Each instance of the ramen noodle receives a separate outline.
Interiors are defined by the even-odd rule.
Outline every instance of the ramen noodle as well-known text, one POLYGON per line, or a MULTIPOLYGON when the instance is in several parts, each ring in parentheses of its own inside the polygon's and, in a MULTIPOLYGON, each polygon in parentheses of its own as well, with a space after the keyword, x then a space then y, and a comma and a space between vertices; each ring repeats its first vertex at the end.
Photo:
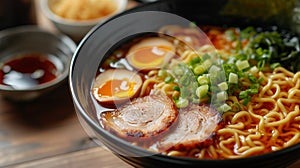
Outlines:
MULTIPOLYGON (((290 52, 299 53, 296 42, 294 48, 286 44, 292 41, 297 42, 297 37, 280 33, 275 30, 257 30, 251 27, 245 29, 213 27, 202 27, 203 32, 207 35, 206 39, 194 38, 203 36, 191 28, 182 28, 175 26, 161 28, 161 32, 171 33, 166 36, 161 34, 149 35, 138 37, 117 50, 101 64, 98 76, 110 69, 124 69, 135 72, 140 75, 143 82, 137 89, 123 89, 131 103, 118 104, 115 111, 104 111, 99 120, 103 127, 112 133, 135 144, 156 152, 171 156, 180 156, 204 159, 234 159, 248 157, 275 151, 298 144, 300 140, 300 74, 296 65, 289 64, 280 59, 288 57, 290 62, 297 62, 297 56, 291 57, 290 52), (158 114, 152 113, 151 108, 158 110, 160 105, 164 106, 164 96, 154 98, 150 95, 159 95, 164 94, 173 101, 176 108, 168 107, 168 118, 172 118, 173 127, 166 124, 158 128, 154 127, 155 123, 151 125, 151 136, 147 127, 143 128, 134 128, 134 125, 143 123, 142 127, 154 121, 147 119, 147 112, 152 117, 158 114), (194 120, 199 119, 200 127, 193 129, 194 120), (148 60, 138 54, 147 55, 150 51, 155 53, 150 53, 148 60), (176 141, 176 136, 181 136, 181 132, 185 132, 180 141, 176 141), (148 109, 132 112, 140 106, 148 109), (281 48, 275 54, 273 47, 281 48), (209 134, 200 133, 196 130, 209 132, 209 134), (209 124, 211 128, 204 128, 205 124, 209 124), (195 135, 200 136, 199 140, 193 137, 195 135), (130 120, 130 123, 120 123, 130 120), (120 125, 127 127, 123 130, 120 125), (183 117, 192 117, 187 120, 183 117), (123 117, 130 114, 129 118, 123 117), (175 36, 180 33, 180 37, 175 36)), ((120 81, 129 88, 135 84, 127 81, 120 81)), ((104 106, 108 104, 100 101, 99 104, 104 106)), ((115 92, 108 95, 114 98, 115 92)), ((164 120, 164 117, 157 120, 164 120)))

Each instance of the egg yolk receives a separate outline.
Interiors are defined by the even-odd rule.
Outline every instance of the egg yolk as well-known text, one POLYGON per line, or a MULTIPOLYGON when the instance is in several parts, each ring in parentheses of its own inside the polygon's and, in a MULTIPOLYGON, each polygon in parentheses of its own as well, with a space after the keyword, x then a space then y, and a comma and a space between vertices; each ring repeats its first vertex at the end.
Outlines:
POLYGON ((166 54, 171 51, 171 48, 167 46, 152 46, 150 47, 145 47, 138 49, 131 54, 133 54, 131 59, 133 64, 138 67, 147 68, 158 67, 163 64, 166 54))
POLYGON ((134 93, 134 89, 135 83, 133 82, 131 82, 127 79, 111 79, 113 80, 109 80, 102 85, 98 90, 98 93, 99 97, 119 97, 117 98, 131 97, 134 93))

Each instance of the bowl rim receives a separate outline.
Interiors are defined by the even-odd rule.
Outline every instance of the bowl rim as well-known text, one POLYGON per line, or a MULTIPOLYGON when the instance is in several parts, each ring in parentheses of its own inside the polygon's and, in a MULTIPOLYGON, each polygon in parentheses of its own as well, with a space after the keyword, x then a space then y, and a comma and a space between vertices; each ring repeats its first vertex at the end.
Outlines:
POLYGON ((63 18, 51 11, 48 4, 49 0, 41 0, 40 3, 40 8, 42 12, 49 19, 57 23, 70 26, 86 26, 95 25, 99 23, 100 21, 109 19, 110 18, 117 14, 121 13, 121 12, 125 11, 125 10, 127 6, 128 0, 113 0, 118 4, 118 8, 113 13, 109 14, 109 15, 94 19, 88 20, 79 21, 75 20, 67 19, 63 18))
POLYGON ((47 30, 34 25, 25 25, 21 26, 10 28, 5 29, 0 31, 0 40, 2 37, 6 37, 19 34, 22 34, 30 32, 35 33, 41 33, 53 36, 54 38, 63 43, 70 49, 72 53, 71 55, 67 55, 66 65, 64 68, 63 72, 55 78, 55 79, 45 83, 37 85, 36 86, 25 89, 17 89, 6 85, 0 84, 0 90, 4 91, 19 92, 35 91, 40 90, 56 85, 60 83, 67 78, 67 77, 69 73, 69 68, 72 57, 77 47, 76 43, 67 36, 63 34, 59 33, 54 33, 47 30))
MULTIPOLYGON (((126 149, 131 149, 136 153, 143 154, 150 157, 158 159, 156 160, 166 159, 170 161, 174 160, 179 161, 176 163, 194 163, 198 164, 203 163, 210 164, 213 162, 218 162, 218 164, 226 164, 226 165, 234 163, 249 163, 255 161, 267 160, 267 159, 279 156, 283 156, 288 153, 293 152, 300 149, 300 143, 285 148, 277 151, 262 154, 243 158, 231 159, 200 159, 181 157, 162 155, 164 154, 154 153, 143 148, 138 146, 135 146, 124 140, 106 131, 86 113, 82 104, 78 96, 77 90, 72 78, 77 57, 79 56, 81 50, 88 40, 97 32, 104 26, 109 22, 120 16, 128 14, 132 12, 137 13, 138 9, 143 9, 145 5, 150 6, 148 4, 144 4, 134 8, 121 13, 117 15, 103 23, 93 28, 84 38, 80 43, 75 52, 70 65, 69 76, 69 83, 71 94, 76 111, 79 117, 81 116, 93 130, 101 135, 104 135, 106 140, 113 140, 110 142, 118 142, 118 146, 122 146, 126 149)), ((152 5, 159 3, 159 1, 149 4, 152 5)))

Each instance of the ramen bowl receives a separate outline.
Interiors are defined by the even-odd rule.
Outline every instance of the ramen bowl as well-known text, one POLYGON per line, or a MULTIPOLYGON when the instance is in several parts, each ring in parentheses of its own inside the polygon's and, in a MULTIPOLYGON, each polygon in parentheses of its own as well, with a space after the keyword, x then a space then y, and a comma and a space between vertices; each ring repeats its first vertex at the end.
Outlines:
MULTIPOLYGON (((246 10, 236 11, 238 13, 232 13, 231 7, 237 8, 236 3, 232 4, 233 1, 193 1, 191 0, 187 1, 163 1, 147 4, 122 13, 114 17, 103 24, 96 27, 79 45, 78 49, 74 55, 70 68, 69 83, 75 108, 79 119, 83 127, 86 131, 96 142, 104 145, 122 160, 135 167, 203 167, 207 168, 218 167, 224 167, 228 168, 239 167, 286 167, 299 159, 300 147, 300 143, 274 152, 235 159, 198 159, 183 157, 170 156, 151 151, 132 144, 125 140, 116 136, 103 128, 103 123, 99 122, 100 114, 107 107, 99 106, 92 93, 93 85, 96 76, 99 72, 99 65, 104 64, 107 57, 122 44, 138 35, 145 33, 153 32, 161 27, 168 25, 185 25, 190 21, 200 23, 204 25, 223 26, 234 26, 239 27, 250 26, 261 27, 276 26, 297 33, 290 13, 281 14, 291 10, 289 6, 287 11, 283 7, 279 17, 270 14, 270 17, 267 17, 268 12, 264 11, 265 18, 254 15, 258 12, 242 13, 246 10), (178 19, 179 15, 181 19, 178 19)), ((253 8, 249 7, 249 11, 254 10, 257 6, 253 8)), ((267 9, 263 5, 263 9, 267 9)))
POLYGON ((65 82, 68 75, 69 66, 71 58, 76 48, 76 44, 67 36, 50 32, 42 29, 36 26, 21 26, 2 30, 0 33, 0 65, 1 69, 0 76, 1 81, 0 88, 0 94, 5 98, 16 101, 26 101, 33 100, 50 91, 65 82))
POLYGON ((95 1, 66 1, 46 0, 42 0, 40 3, 41 10, 45 15, 54 25, 59 31, 69 36, 74 40, 78 42, 96 25, 106 20, 116 14, 122 12, 126 9, 127 4, 127 0, 114 0, 110 1, 104 0, 99 0, 99 2, 95 1), (100 11, 106 10, 112 6, 116 6, 110 11, 105 11, 105 13, 100 11), (90 4, 87 2, 92 2, 95 4, 90 4), (80 17, 85 16, 87 17, 80 17))

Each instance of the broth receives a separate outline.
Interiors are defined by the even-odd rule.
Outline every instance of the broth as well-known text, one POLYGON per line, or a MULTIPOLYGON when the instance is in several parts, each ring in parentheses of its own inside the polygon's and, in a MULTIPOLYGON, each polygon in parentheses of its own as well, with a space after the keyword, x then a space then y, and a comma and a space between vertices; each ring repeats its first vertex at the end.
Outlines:
POLYGON ((38 85, 46 83, 56 79, 61 72, 62 64, 56 57, 52 56, 46 56, 39 54, 24 54, 20 56, 15 57, 7 61, 1 66, 0 75, 0 84, 10 86, 17 89, 23 89, 32 88, 38 85))

